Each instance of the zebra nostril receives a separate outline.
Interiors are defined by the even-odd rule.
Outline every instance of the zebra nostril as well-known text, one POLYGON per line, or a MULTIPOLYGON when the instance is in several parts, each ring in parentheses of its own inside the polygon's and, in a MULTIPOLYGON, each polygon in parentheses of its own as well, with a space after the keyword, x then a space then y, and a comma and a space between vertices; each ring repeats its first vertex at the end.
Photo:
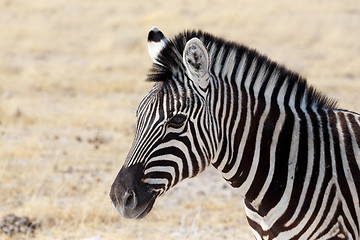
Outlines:
POLYGON ((128 209, 132 209, 136 207, 137 203, 137 201, 135 193, 133 190, 129 190, 125 193, 123 201, 124 203, 124 207, 128 209))

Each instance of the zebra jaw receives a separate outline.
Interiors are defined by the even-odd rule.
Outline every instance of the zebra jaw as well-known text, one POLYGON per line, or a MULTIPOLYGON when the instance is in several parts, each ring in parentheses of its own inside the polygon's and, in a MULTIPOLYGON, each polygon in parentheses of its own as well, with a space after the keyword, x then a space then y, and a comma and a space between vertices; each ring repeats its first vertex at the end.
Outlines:
POLYGON ((111 188, 110 195, 113 205, 117 211, 120 215, 126 218, 135 219, 133 218, 140 219, 146 216, 151 210, 156 199, 158 195, 155 191, 150 188, 148 184, 142 182, 141 179, 143 176, 142 171, 144 166, 140 164, 136 164, 131 166, 122 168, 116 178, 111 188))

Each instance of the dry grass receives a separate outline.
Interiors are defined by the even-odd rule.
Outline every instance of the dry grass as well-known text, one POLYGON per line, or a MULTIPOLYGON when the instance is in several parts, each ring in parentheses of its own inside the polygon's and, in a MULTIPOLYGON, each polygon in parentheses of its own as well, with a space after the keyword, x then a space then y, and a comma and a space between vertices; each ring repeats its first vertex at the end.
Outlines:
MULTIPOLYGON (((112 208, 108 195, 111 184, 122 164, 132 141, 135 123, 134 113, 140 100, 152 85, 143 81, 151 64, 146 47, 146 33, 154 24, 170 37, 185 29, 200 28, 229 39, 242 42, 253 47, 306 76, 310 82, 329 95, 338 99, 341 107, 360 112, 360 103, 358 99, 360 88, 360 8, 358 1, 267 1, 261 0, 251 1, 139 1, 61 0, 45 1, 8 0, 0 2, 0 217, 11 212, 21 216, 29 216, 43 225, 36 233, 36 239, 81 239, 97 236, 107 239, 195 239, 252 239, 245 220, 240 197, 222 181, 221 177, 211 170, 194 179, 184 182, 158 200, 152 213, 146 219, 139 221, 121 219, 112 208)), ((20 235, 13 238, 21 239, 29 237, 20 235)), ((0 235, 0 239, 7 239, 6 235, 0 235)))

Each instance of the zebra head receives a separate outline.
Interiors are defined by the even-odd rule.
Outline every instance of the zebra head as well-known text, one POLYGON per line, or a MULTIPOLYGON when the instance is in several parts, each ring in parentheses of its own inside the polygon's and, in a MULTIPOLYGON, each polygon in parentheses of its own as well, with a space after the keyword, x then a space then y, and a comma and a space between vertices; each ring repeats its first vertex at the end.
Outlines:
POLYGON ((154 86, 140 104, 137 111, 137 124, 135 138, 133 144, 122 168, 118 174, 111 188, 110 196, 115 207, 119 214, 127 218, 141 218, 147 215, 151 210, 156 198, 183 179, 195 176, 209 165, 214 152, 214 142, 209 133, 213 131, 210 110, 206 103, 210 84, 211 75, 209 71, 209 55, 207 49, 201 40, 196 37, 196 32, 188 33, 188 37, 170 41, 156 28, 152 28, 148 36, 148 43, 149 53, 154 62, 153 68, 149 76, 149 80, 154 81, 154 86))

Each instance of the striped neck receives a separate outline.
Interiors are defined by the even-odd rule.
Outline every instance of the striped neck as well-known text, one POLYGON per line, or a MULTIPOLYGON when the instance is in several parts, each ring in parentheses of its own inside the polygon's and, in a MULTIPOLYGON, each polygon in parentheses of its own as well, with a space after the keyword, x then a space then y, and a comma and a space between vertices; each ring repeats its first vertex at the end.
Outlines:
POLYGON ((315 91, 312 87, 308 87, 306 81, 297 74, 290 71, 254 51, 244 48, 232 48, 226 45, 220 46, 210 43, 208 47, 212 62, 211 70, 212 78, 209 96, 209 107, 216 123, 218 142, 217 150, 212 163, 218 170, 222 172, 224 177, 233 186, 241 189, 244 196, 249 193, 250 183, 254 182, 255 168, 264 161, 268 162, 275 158, 276 145, 273 140, 274 136, 278 138, 276 143, 282 144, 286 150, 283 157, 287 159, 292 152, 297 152, 289 144, 295 140, 291 138, 293 131, 299 131, 300 116, 295 112, 304 112, 310 108, 326 108, 334 105, 315 91))

